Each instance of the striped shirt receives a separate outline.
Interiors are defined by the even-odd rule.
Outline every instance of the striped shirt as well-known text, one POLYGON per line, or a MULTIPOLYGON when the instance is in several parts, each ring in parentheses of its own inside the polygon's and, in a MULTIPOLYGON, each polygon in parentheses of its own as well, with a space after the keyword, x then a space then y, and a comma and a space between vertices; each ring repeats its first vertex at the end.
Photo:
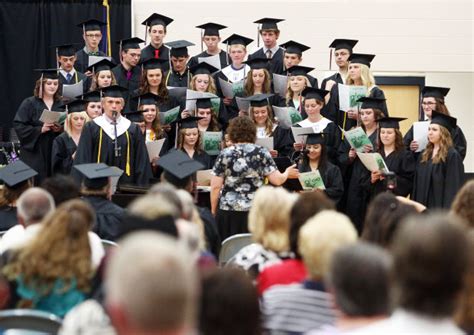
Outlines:
POLYGON ((264 329, 270 330, 270 334, 301 334, 328 324, 334 324, 335 318, 335 311, 331 308, 331 304, 329 299, 330 295, 323 290, 322 286, 314 282, 307 281, 301 284, 283 285, 274 286, 263 294, 261 307, 264 325, 264 329))

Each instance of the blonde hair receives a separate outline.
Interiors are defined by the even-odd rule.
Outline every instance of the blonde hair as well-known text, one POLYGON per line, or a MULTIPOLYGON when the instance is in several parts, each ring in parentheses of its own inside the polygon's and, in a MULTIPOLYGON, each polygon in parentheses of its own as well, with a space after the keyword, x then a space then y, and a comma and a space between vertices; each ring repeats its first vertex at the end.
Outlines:
POLYGON ((178 135, 178 144, 177 148, 181 150, 184 150, 184 141, 187 129, 197 129, 198 133, 198 139, 195 144, 194 149, 197 152, 203 152, 202 147, 202 137, 201 133, 198 128, 183 128, 179 130, 178 135))
POLYGON ((302 257, 311 279, 322 279, 328 272, 331 260, 333 255, 336 250, 357 240, 357 233, 350 219, 345 215, 332 210, 324 210, 315 215, 306 222, 300 230, 298 250, 302 257))
MULTIPOLYGON (((443 126, 439 125, 440 131, 440 142, 439 149, 437 153, 432 160, 435 165, 442 162, 446 162, 447 157, 449 149, 453 146, 453 142, 449 130, 443 126)), ((426 147, 422 154, 421 163, 426 162, 432 158, 434 148, 434 144, 429 141, 426 147)))
POLYGON ((206 244, 206 240, 204 230, 204 224, 200 217, 199 213, 195 205, 192 197, 190 193, 182 189, 178 189, 176 193, 180 200, 183 208, 182 212, 184 219, 196 225, 198 229, 199 233, 199 250, 205 250, 206 244))
MULTIPOLYGON (((287 85, 286 102, 287 104, 294 98, 295 94, 292 90, 290 86, 290 81, 289 79, 287 85)), ((308 77, 304 76, 301 76, 305 78, 306 86, 304 87, 310 87, 311 85, 309 80, 308 77)), ((301 95, 301 91, 300 93, 302 103, 303 102, 303 98, 301 95)))
POLYGON ((269 186, 263 186, 256 191, 248 217, 248 228, 252 235, 255 242, 259 243, 266 249, 276 252, 289 251, 289 241, 290 211, 296 198, 283 188, 277 188, 269 186))
MULTIPOLYGON (((357 64, 360 66, 361 78, 362 84, 369 89, 377 84, 374 77, 368 66, 364 64, 357 64)), ((346 85, 355 85, 355 84, 354 80, 350 78, 349 74, 347 74, 346 79, 346 85)), ((370 93, 368 90, 368 94, 370 93)))
MULTIPOLYGON (((209 82, 209 84, 206 90, 206 92, 216 94, 217 91, 214 79, 211 75, 207 74, 209 82)), ((197 75, 194 75, 191 80, 191 89, 196 91, 196 81, 197 75)))
POLYGON ((178 208, 164 196, 160 194, 149 194, 138 198, 129 205, 127 209, 129 213, 149 220, 153 220, 161 217, 168 216, 177 217, 179 212, 178 208))
MULTIPOLYGON (((265 131, 268 136, 272 136, 273 130, 273 118, 274 120, 272 109, 269 105, 264 106, 266 107, 268 115, 267 119, 265 123, 265 131)), ((255 123, 254 112, 254 107, 251 106, 249 109, 249 115, 252 121, 255 123)))
POLYGON ((74 115, 79 115, 84 117, 85 119, 84 124, 91 120, 90 119, 87 113, 88 112, 82 111, 80 112, 78 112, 68 113, 67 117, 64 124, 64 130, 67 134, 71 136, 72 134, 72 120, 71 120, 74 115))
MULTIPOLYGON (((100 72, 94 72, 96 73, 92 76, 92 80, 91 85, 89 91, 94 91, 100 88, 98 85, 98 81, 99 73, 103 71, 98 71, 100 72)), ((113 72, 111 71, 113 70, 106 70, 111 72, 111 86, 117 84, 117 81, 113 72)))

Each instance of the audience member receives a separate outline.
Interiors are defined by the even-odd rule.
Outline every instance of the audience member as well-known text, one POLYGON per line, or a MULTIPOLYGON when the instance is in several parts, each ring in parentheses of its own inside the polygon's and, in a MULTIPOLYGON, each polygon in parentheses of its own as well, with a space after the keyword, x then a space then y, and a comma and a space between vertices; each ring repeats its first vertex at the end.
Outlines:
POLYGON ((71 176, 58 174, 44 180, 41 185, 41 189, 42 188, 49 192, 52 196, 57 207, 58 206, 68 200, 80 197, 80 188, 71 176))

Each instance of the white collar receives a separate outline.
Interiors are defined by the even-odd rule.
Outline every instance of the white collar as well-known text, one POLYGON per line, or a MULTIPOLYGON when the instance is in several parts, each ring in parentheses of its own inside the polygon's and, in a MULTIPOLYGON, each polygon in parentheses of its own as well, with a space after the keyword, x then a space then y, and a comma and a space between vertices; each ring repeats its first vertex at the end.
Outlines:
MULTIPOLYGON (((100 116, 99 116, 92 120, 97 124, 97 125, 101 127, 106 134, 113 140, 115 139, 114 125, 111 119, 110 119, 104 114, 100 116)), ((119 115, 117 121, 117 135, 118 137, 125 133, 131 125, 131 121, 119 115)))
POLYGON ((328 119, 324 117, 322 117, 322 119, 316 122, 312 122, 307 118, 302 121, 301 121, 297 124, 304 128, 305 127, 312 127, 315 133, 319 133, 323 131, 327 126, 328 124, 332 122, 328 119))
POLYGON ((75 71, 74 67, 70 72, 68 72, 61 68, 60 71, 61 74, 66 78, 67 78, 67 75, 68 73, 72 75, 70 76, 74 76, 75 75, 75 71))
POLYGON ((269 49, 272 53, 272 58, 279 49, 279 45, 277 44, 272 48, 268 49, 264 46, 262 47, 264 48, 262 48, 265 55, 266 55, 266 53, 269 49))

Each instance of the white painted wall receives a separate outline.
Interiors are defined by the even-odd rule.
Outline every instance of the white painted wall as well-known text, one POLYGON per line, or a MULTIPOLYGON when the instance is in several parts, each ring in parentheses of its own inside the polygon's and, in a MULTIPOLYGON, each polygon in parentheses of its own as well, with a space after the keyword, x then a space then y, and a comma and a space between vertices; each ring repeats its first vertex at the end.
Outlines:
MULTIPOLYGON (((229 27, 221 32, 223 39, 234 32, 256 39, 258 26, 252 22, 263 17, 287 18, 279 25, 281 32, 280 43, 292 39, 313 47, 304 54, 303 64, 317 68, 313 74, 321 80, 329 69, 329 51, 327 47, 334 38, 349 38, 361 40, 354 50, 363 53, 373 53, 377 55, 372 64, 372 68, 375 73, 399 75, 413 74, 425 76, 427 85, 452 87, 447 99, 447 105, 452 114, 456 117, 468 140, 468 154, 465 161, 466 172, 474 172, 474 119, 473 16, 473 0, 337 0, 315 1, 271 1, 267 0, 251 1, 225 0, 216 1, 148 0, 133 0, 133 28, 137 36, 143 38, 146 29, 140 23, 154 11, 176 19, 168 28, 167 41, 186 39, 197 45, 189 49, 191 54, 200 53, 200 30, 194 26, 210 21, 223 24, 229 27)), ((256 43, 252 43, 250 49, 257 49, 256 43)))

